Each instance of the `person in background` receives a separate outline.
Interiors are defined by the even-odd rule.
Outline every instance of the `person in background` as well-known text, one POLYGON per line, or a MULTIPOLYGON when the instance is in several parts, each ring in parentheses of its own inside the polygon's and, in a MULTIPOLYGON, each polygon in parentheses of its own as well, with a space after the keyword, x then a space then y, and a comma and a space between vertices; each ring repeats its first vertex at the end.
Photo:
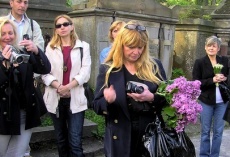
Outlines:
MULTIPOLYGON (((110 43, 113 43, 119 31, 125 24, 125 22, 121 21, 114 21, 111 25, 109 29, 108 38, 109 36, 110 43)), ((112 45, 109 45, 111 46, 105 48, 100 52, 100 56, 99 59, 100 63, 103 63, 108 54, 110 50, 112 45)))
POLYGON ((51 68, 49 61, 42 50, 35 45, 32 41, 28 40, 24 40, 19 42, 19 46, 24 46, 26 51, 19 51, 17 43, 17 32, 16 27, 12 21, 6 18, 1 17, 0 20, 0 78, 0 97, 1 95, 0 104, 0 141, 1 145, 0 150, 0 157, 22 157, 28 147, 32 132, 32 128, 39 126, 41 124, 40 117, 40 107, 39 100, 43 99, 36 94, 34 84, 33 73, 35 72, 39 74, 46 74, 50 72, 51 68), (16 58, 17 55, 21 55, 16 58))
POLYGON ((27 9, 29 5, 29 0, 10 0, 11 11, 6 17, 14 22, 17 27, 18 35, 18 42, 19 42, 23 40, 23 35, 27 34, 29 35, 29 39, 33 41, 43 52, 44 50, 44 40, 42 34, 42 32, 38 23, 34 20, 32 20, 33 22, 32 21, 33 32, 31 26, 31 19, 29 19, 26 13, 27 9))
MULTIPOLYGON (((11 20, 13 21, 17 28, 18 36, 18 42, 22 41, 24 39, 23 36, 27 34, 29 39, 32 40, 44 53, 44 40, 42 34, 42 32, 39 25, 35 20, 29 19, 26 13, 27 10, 29 5, 29 0, 9 0, 11 11, 6 17, 11 20), (33 30, 32 28, 33 26, 33 30)), ((30 155, 30 148, 29 145, 25 154, 25 157, 29 157, 30 155)), ((40 75, 36 74, 35 73, 34 77, 38 77, 40 75)), ((20 49, 23 49, 25 47, 20 47, 20 49)))
POLYGON ((84 94, 84 89, 83 84, 87 82, 90 78, 91 66, 91 62, 90 49, 89 44, 83 41, 79 40, 74 27, 72 19, 66 15, 60 15, 55 18, 54 23, 54 27, 53 36, 51 40, 46 49, 46 54, 51 63, 52 69, 50 73, 42 76, 45 86, 44 100, 48 111, 49 112, 54 124, 55 131, 57 138, 57 144, 58 148, 59 156, 64 157, 74 156, 75 157, 83 157, 82 136, 84 117, 85 110, 87 109, 87 100, 84 94), (81 56, 80 49, 83 49, 83 57, 81 61, 81 56))
POLYGON ((149 156, 147 151, 144 146, 142 139, 146 127, 149 123, 154 121, 157 114, 163 125, 163 120, 161 114, 161 110, 165 102, 164 98, 155 94, 161 80, 166 80, 166 77, 164 69, 161 63, 158 59, 154 59, 150 56, 149 47, 149 37, 145 26, 136 21, 130 21, 121 29, 113 44, 109 54, 104 63, 100 65, 99 72, 97 78, 95 94, 95 98, 93 102, 93 108, 96 113, 105 117, 106 125, 104 141, 105 157, 136 157, 149 156), (137 90, 137 87, 143 90, 137 90), (133 88, 129 88, 131 84, 133 88))
POLYGON ((218 56, 217 54, 220 49, 221 41, 216 36, 212 36, 207 38, 205 44, 206 56, 196 60, 194 64, 192 75, 193 75, 193 80, 197 80, 201 81, 201 94, 198 99, 203 108, 203 110, 200 116, 201 124, 201 132, 200 153, 200 157, 219 157, 221 143, 224 126, 224 122, 223 118, 227 105, 228 98, 226 94, 224 89, 216 85, 216 83, 223 84, 227 83, 228 69, 228 58, 223 56, 218 56), (221 69, 221 74, 215 75, 213 67, 217 64, 222 64, 223 66, 222 71, 221 69), (211 127, 213 130, 212 143, 210 140, 211 127), (212 127, 213 122, 213 128, 212 127))

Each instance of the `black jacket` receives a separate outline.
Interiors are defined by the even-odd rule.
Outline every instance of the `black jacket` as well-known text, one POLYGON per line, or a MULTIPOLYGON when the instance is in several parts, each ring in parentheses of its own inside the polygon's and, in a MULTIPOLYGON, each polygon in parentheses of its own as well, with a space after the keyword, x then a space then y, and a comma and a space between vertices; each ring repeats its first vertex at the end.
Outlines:
MULTIPOLYGON (((216 103, 216 86, 214 82, 213 81, 214 73, 212 65, 210 60, 208 56, 206 54, 206 56, 196 60, 194 65, 192 74, 193 76, 193 80, 197 80, 201 81, 201 95, 199 96, 199 100, 206 104, 211 105, 215 105, 216 103)), ((227 77, 228 75, 228 58, 223 56, 216 56, 217 63, 224 65, 221 71, 222 74, 227 77)), ((220 92, 223 100, 225 102, 229 101, 228 100, 227 94, 226 94, 224 89, 220 88, 220 92)), ((227 83, 227 80, 224 82, 227 83)))
MULTIPOLYGON (((103 87, 105 80, 105 75, 109 67, 101 63, 100 67, 96 85, 95 96, 93 107, 94 110, 97 114, 105 116, 106 124, 106 128, 105 132, 104 143, 105 155, 108 157, 130 157, 131 135, 131 120, 130 116, 126 97, 127 97, 125 86, 125 80, 124 71, 123 67, 119 72, 116 68, 112 71, 109 77, 109 85, 113 85, 116 93, 116 100, 112 104, 108 104, 105 99, 103 95, 103 91, 104 87, 103 87)), ((154 122, 155 116, 151 111, 151 113, 147 111, 140 115, 139 121, 140 127, 139 125, 140 131, 144 133, 144 131, 149 122, 154 122)), ((163 98, 155 94, 154 101, 149 105, 152 105, 156 113, 160 116, 163 105, 161 102, 163 98)), ((147 85, 152 93, 155 93, 158 87, 157 84, 152 83, 147 81, 142 82, 147 85)), ((158 60, 160 70, 164 79, 166 79, 165 73, 162 65, 158 60)))
MULTIPOLYGON (((21 78, 22 86, 21 84, 23 94, 25 97, 26 105, 25 103, 26 118, 26 122, 25 129, 29 129, 41 125, 40 116, 41 116, 40 109, 38 101, 43 98, 37 96, 35 93, 34 81, 33 76, 34 73, 42 74, 46 74, 50 72, 51 66, 49 61, 44 53, 39 49, 39 54, 37 55, 30 53, 29 63, 25 63, 19 64, 21 74, 21 78)), ((8 70, 3 66, 1 60, 0 65, 0 134, 5 135, 20 135, 20 105, 17 103, 16 98, 19 93, 14 90, 15 85, 15 81, 12 73, 11 66, 8 70), (12 92, 5 92, 10 91, 12 92)))

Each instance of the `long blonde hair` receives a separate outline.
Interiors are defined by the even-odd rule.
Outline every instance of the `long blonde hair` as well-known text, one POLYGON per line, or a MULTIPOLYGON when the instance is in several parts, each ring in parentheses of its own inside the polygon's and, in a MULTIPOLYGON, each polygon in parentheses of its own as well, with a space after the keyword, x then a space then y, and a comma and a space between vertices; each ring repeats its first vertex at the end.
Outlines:
MULTIPOLYGON (((134 29, 134 30, 123 27, 119 32, 108 55, 108 56, 105 61, 105 64, 109 65, 109 69, 106 73, 105 80, 105 86, 109 85, 108 84, 108 80, 109 76, 113 69, 117 69, 117 71, 121 70, 124 63, 124 54, 123 50, 124 46, 133 47, 144 47, 143 51, 139 59, 135 62, 135 66, 137 70, 136 74, 139 79, 148 81, 153 82, 159 84, 162 78, 161 74, 160 73, 158 65, 154 59, 150 56, 149 47, 149 37, 147 31, 138 31, 134 29), (160 78, 156 77, 157 74, 160 78)), ((137 21, 132 20, 127 23, 127 25, 131 24, 135 25, 144 26, 141 24, 137 21)))
MULTIPOLYGON (((62 46, 61 39, 61 37, 56 33, 56 29, 55 26, 57 22, 58 19, 63 18, 67 19, 68 21, 69 22, 73 24, 73 23, 72 19, 67 15, 64 14, 57 16, 54 21, 54 23, 53 36, 50 42, 50 46, 53 50, 55 45, 60 46, 62 46)), ((75 30, 75 27, 74 27, 70 34, 71 42, 71 48, 73 48, 77 39, 78 39, 78 36, 75 30)))
MULTIPOLYGON (((13 28, 13 30, 15 37, 13 41, 12 46, 13 46, 17 49, 19 49, 17 45, 17 30, 15 25, 13 21, 5 17, 0 17, 0 40, 2 37, 2 32, 1 34, 2 28, 5 24, 10 24, 13 28)), ((2 52, 2 48, 3 49, 1 45, 0 44, 0 49, 2 52)))

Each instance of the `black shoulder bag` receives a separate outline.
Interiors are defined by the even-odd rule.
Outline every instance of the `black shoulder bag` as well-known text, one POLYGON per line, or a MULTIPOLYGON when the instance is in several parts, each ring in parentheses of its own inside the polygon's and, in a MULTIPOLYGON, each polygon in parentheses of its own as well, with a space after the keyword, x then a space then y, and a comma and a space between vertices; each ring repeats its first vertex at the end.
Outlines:
MULTIPOLYGON (((92 108, 93 106, 94 92, 92 88, 91 89, 88 83, 84 83, 83 86, 85 91, 85 95, 87 99, 87 104, 88 108, 92 108)), ((82 68, 82 63, 83 53, 83 49, 84 48, 80 47, 81 59, 81 66, 82 68)))
POLYGON ((228 68, 229 72, 227 78, 228 76, 227 81, 228 79, 228 85, 224 87, 226 92, 228 96, 229 101, 227 105, 227 106, 223 119, 229 123, 230 125, 230 92, 229 88, 230 84, 230 61, 228 61, 228 68))
MULTIPOLYGON (((35 96, 36 102, 39 107, 40 116, 42 116, 48 112, 43 99, 43 95, 41 89, 42 88, 44 88, 43 83, 40 76, 38 77, 34 77, 34 82, 35 92, 35 96)), ((33 25, 33 21, 34 20, 30 19, 31 26, 32 36, 31 35, 31 40, 33 40, 33 29, 34 31, 33 25)))
POLYGON ((146 128, 145 133, 143 137, 144 147, 148 150, 150 157, 194 157, 196 156, 195 152, 195 148, 192 142, 184 131, 179 133, 178 133, 173 129, 162 128, 160 120, 156 116, 156 121, 148 124, 146 128))

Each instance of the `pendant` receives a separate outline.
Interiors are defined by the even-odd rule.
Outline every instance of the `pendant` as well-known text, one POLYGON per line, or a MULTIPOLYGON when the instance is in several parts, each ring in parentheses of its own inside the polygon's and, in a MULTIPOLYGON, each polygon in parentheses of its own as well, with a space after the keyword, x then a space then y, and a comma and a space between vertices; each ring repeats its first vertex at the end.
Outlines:
POLYGON ((63 66, 63 71, 65 72, 69 71, 68 70, 67 66, 63 66))

